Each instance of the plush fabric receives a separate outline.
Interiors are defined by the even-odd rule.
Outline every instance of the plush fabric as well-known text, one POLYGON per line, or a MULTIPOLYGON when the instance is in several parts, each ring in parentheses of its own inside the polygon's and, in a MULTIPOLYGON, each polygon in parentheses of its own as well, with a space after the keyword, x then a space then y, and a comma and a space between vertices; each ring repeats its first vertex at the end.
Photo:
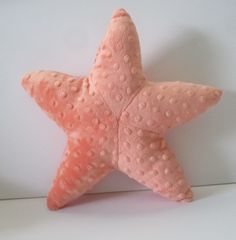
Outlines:
POLYGON ((220 99, 221 91, 212 87, 182 82, 152 82, 147 80, 142 69, 139 42, 135 26, 125 10, 119 9, 113 15, 107 32, 98 50, 94 64, 88 77, 71 76, 66 74, 53 71, 40 71, 31 73, 24 76, 22 83, 24 87, 40 106, 67 134, 68 141, 64 156, 48 196, 47 202, 49 209, 58 209, 73 201, 93 187, 97 182, 114 169, 121 171, 142 184, 163 196, 174 201, 191 201, 193 196, 189 185, 184 176, 183 170, 177 161, 175 155, 171 150, 165 140, 164 136, 168 130, 192 119, 216 103, 220 99))

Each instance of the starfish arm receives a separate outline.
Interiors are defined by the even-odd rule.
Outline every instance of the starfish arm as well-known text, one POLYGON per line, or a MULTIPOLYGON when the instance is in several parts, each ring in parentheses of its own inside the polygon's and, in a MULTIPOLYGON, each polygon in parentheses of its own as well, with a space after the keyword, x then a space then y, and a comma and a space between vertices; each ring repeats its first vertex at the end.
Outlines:
POLYGON ((69 118, 71 123, 76 117, 74 113, 73 104, 80 96, 83 92, 82 89, 86 83, 87 79, 83 78, 75 77, 62 73, 51 71, 40 71, 36 72, 33 72, 24 76, 22 82, 22 84, 25 89, 36 101, 40 106, 49 116, 51 118, 57 122, 59 126, 66 128, 65 124, 69 118))
POLYGON ((113 169, 104 161, 98 161, 88 154, 89 149, 85 145, 78 147, 75 145, 69 144, 66 149, 63 161, 58 169, 57 174, 52 187, 48 195, 47 204, 49 209, 54 210, 61 208, 68 204, 89 190, 106 175, 113 169))
POLYGON ((104 99, 116 115, 119 115, 121 111, 140 87, 145 80, 143 76, 142 70, 140 49, 138 37, 135 26, 127 12, 123 9, 119 9, 114 14, 112 18, 106 34, 98 50, 93 68, 91 77, 97 88, 103 96, 104 99))
POLYGON ((119 169, 130 177, 166 198, 177 201, 192 201, 192 193, 189 185, 186 180, 182 169, 176 159, 175 155, 169 148, 164 139, 151 132, 146 131, 133 127, 121 127, 120 138, 124 145, 120 145, 120 152, 119 169), (127 133, 129 136, 127 139, 127 133))
POLYGON ((215 88, 196 84, 181 82, 167 82, 163 83, 149 83, 143 88, 123 113, 122 117, 126 122, 145 129, 157 132, 162 135, 170 128, 171 128, 184 123, 192 119, 208 109, 211 106, 215 104, 219 101, 221 95, 221 91, 215 88))

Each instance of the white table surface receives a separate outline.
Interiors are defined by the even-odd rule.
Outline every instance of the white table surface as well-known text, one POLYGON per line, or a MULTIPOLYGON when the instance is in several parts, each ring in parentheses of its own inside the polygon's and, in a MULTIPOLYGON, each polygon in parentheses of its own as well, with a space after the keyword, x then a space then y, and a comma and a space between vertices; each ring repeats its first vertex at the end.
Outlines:
POLYGON ((0 200, 0 239, 34 240, 41 239, 114 239, 133 239, 137 240, 142 239, 182 239, 180 240, 189 239, 193 240, 198 239, 236 239, 236 184, 222 185, 198 187, 193 188, 195 195, 195 201, 188 204, 170 202, 156 195, 149 191, 143 191, 97 194, 90 194, 83 197, 74 205, 58 211, 49 211, 46 207, 45 198, 10 200, 0 200))

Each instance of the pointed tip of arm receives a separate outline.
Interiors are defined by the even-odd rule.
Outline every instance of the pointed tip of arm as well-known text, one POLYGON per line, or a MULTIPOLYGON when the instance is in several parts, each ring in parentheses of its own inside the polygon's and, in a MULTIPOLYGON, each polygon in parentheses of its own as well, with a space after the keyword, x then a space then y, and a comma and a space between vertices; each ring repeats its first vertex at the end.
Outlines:
POLYGON ((113 19, 120 17, 130 17, 126 10, 122 8, 115 10, 112 16, 113 19))
POLYGON ((95 66, 94 70, 96 71, 96 67, 103 68, 103 71, 107 71, 106 66, 113 62, 113 64, 117 62, 122 63, 125 65, 134 64, 141 69, 141 58, 139 40, 136 28, 131 18, 127 12, 123 9, 117 9, 114 13, 109 24, 106 34, 98 50, 95 61, 95 66))
POLYGON ((21 80, 21 84, 25 90, 29 93, 30 96, 32 93, 33 84, 31 80, 32 80, 32 75, 35 73, 33 72, 29 73, 28 73, 23 76, 21 80))
POLYGON ((21 84, 25 90, 29 93, 30 96, 34 97, 34 98, 38 96, 43 95, 44 91, 42 91, 51 88, 49 87, 55 86, 55 88, 57 84, 56 83, 58 80, 58 84, 65 80, 65 79, 70 77, 69 75, 53 71, 45 71, 42 70, 38 71, 34 71, 26 74, 22 77, 21 84))
POLYGON ((212 105, 216 104, 221 98, 223 94, 223 91, 221 89, 215 88, 212 87, 210 91, 212 92, 212 97, 209 99, 212 101, 211 104, 212 105))

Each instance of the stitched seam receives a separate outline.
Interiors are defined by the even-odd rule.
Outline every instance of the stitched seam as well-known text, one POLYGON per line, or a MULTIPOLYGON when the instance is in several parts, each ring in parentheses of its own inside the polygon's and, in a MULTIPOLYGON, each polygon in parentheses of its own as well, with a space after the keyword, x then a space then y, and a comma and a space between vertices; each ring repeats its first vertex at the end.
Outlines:
POLYGON ((164 137, 164 135, 161 135, 157 132, 145 129, 146 128, 141 128, 133 124, 128 124, 129 126, 140 129, 143 131, 155 134, 161 137, 164 137))
POLYGON ((117 154, 116 158, 117 156, 117 162, 116 167, 118 166, 119 154, 119 140, 118 136, 119 130, 119 125, 120 117, 118 118, 116 117, 113 111, 107 103, 103 96, 99 90, 95 85, 94 87, 102 99, 104 103, 107 107, 112 113, 115 117, 117 121, 117 132, 116 137, 117 135, 117 142, 116 140, 117 144, 116 151, 117 151, 116 156, 117 154))
MULTIPOLYGON (((113 114, 116 118, 117 120, 117 135, 116 133, 117 139, 117 145, 116 149, 117 153, 117 161, 116 168, 118 168, 119 162, 119 157, 120 145, 120 141, 119 134, 120 126, 121 116, 124 111, 130 106, 135 98, 140 92, 142 90, 146 83, 144 82, 136 92, 130 99, 130 100, 127 104, 121 111, 118 117, 115 116, 115 114, 108 104, 107 103, 103 96, 97 87, 95 85, 94 87, 99 94, 102 99, 104 103, 113 114)), ((91 81, 93 82, 92 78, 91 81)))
POLYGON ((120 141, 119 134, 120 126, 121 116, 123 112, 127 109, 130 104, 132 104, 132 103, 135 98, 140 92, 143 88, 145 84, 144 82, 142 85, 137 91, 134 95, 134 96, 130 98, 130 100, 127 104, 122 110, 118 118, 117 134, 117 169, 119 165, 120 155, 119 157, 120 147, 120 141))
POLYGON ((132 103, 135 98, 141 91, 145 85, 145 83, 143 83, 143 84, 137 91, 134 95, 134 96, 130 98, 130 100, 127 104, 122 110, 118 118, 120 121, 120 118, 122 114, 132 103))

